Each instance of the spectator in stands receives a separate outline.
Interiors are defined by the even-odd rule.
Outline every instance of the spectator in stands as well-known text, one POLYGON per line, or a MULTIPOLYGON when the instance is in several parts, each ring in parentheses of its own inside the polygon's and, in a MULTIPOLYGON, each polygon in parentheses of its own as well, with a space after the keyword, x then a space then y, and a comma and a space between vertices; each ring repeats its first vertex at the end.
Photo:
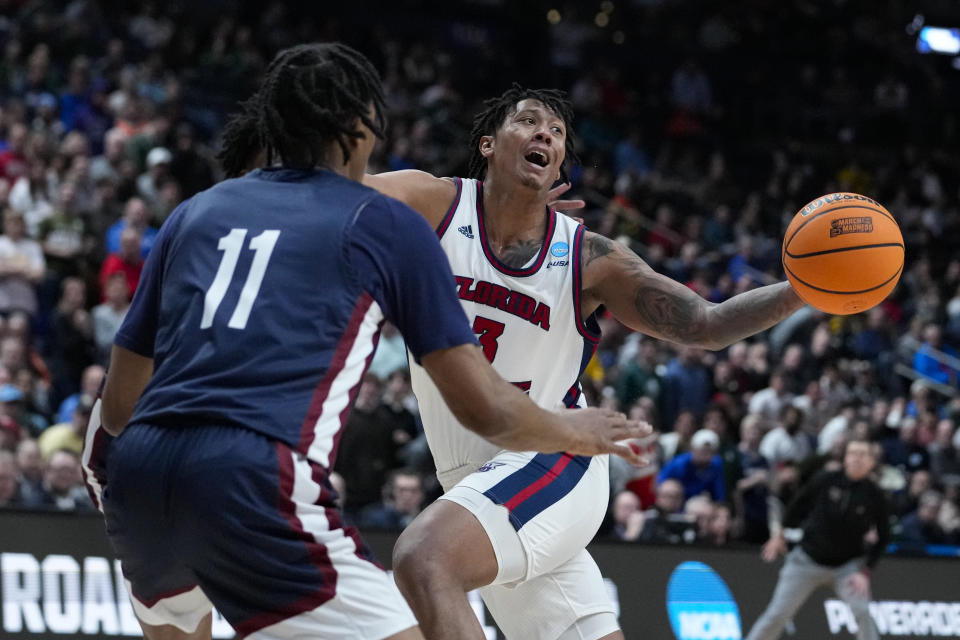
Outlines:
POLYGON ((129 290, 129 282, 125 273, 115 272, 107 278, 104 287, 104 302, 94 307, 92 311, 96 360, 100 365, 105 366, 109 365, 110 353, 114 338, 122 323, 130 306, 131 298, 129 290))
POLYGON ((18 478, 21 504, 26 507, 34 507, 49 503, 49 498, 44 487, 44 473, 43 460, 38 443, 33 439, 28 438, 21 440, 16 449, 16 461, 19 473, 18 478))
POLYGON ((898 431, 897 436, 885 439, 882 444, 883 450, 883 458, 885 463, 909 472, 913 472, 917 470, 928 470, 930 466, 930 457, 926 447, 919 443, 917 436, 918 429, 916 418, 907 418, 901 421, 898 431))
POLYGON ((94 364, 87 367, 83 370, 80 382, 80 389, 63 400, 57 411, 56 418, 56 422, 61 423, 71 422, 75 408, 76 408, 85 394, 87 398, 95 398, 99 395, 100 387, 106 372, 105 367, 98 364, 94 364))
POLYGON ((727 504, 721 503, 715 503, 708 523, 707 532, 704 541, 715 546, 725 546, 731 541, 733 521, 731 510, 727 504))
POLYGON ((801 429, 803 422, 803 411, 790 404, 781 406, 779 424, 764 436, 759 446, 759 452, 772 466, 776 466, 787 460, 799 463, 814 451, 810 436, 801 429))
POLYGON ((87 248, 86 239, 86 226, 78 208, 76 183, 66 181, 59 187, 59 198, 52 215, 38 224, 38 239, 42 245, 49 271, 55 283, 66 277, 78 275, 81 271, 82 259, 87 248))
POLYGON ((664 424, 671 424, 682 410, 689 409, 698 417, 702 416, 709 401, 711 386, 711 377, 703 362, 703 350, 692 347, 681 346, 677 348, 677 356, 667 364, 664 380, 666 395, 662 416, 664 424))
POLYGON ((852 349, 854 353, 858 358, 866 360, 876 360, 883 353, 891 352, 894 347, 893 333, 886 310, 880 305, 867 311, 867 323, 865 327, 853 336, 852 349))
POLYGON ((48 427, 49 421, 43 416, 49 414, 47 401, 46 388, 29 368, 22 368, 13 376, 14 384, 21 393, 20 399, 12 403, 13 416, 17 423, 22 427, 29 437, 36 437, 48 427))
POLYGON ((9 196, 9 203, 10 207, 22 213, 26 224, 27 235, 34 239, 38 239, 39 227, 42 222, 53 215, 55 211, 50 195, 47 172, 47 164, 43 159, 36 157, 30 160, 27 172, 13 183, 9 196))
POLYGON ((645 518, 638 496, 631 491, 624 490, 617 493, 614 498, 611 511, 614 524, 612 534, 615 539, 626 541, 636 541, 640 536, 645 524, 645 518))
POLYGON ((934 441, 928 445, 928 451, 930 455, 930 466, 934 476, 941 479, 947 476, 954 476, 960 479, 960 453, 954 443, 956 430, 954 419, 945 418, 938 421, 934 441))
POLYGON ((634 404, 637 399, 644 396, 652 399, 658 407, 662 406, 664 383, 657 371, 659 365, 656 341, 649 338, 640 340, 635 357, 621 371, 616 383, 616 395, 620 407, 625 410, 634 404))
POLYGON ((684 514, 688 520, 696 525, 696 540, 702 542, 709 542, 710 538, 710 525, 716 504, 707 494, 699 494, 687 500, 684 506, 684 514))
POLYGON ((723 474, 723 463, 717 452, 719 448, 719 437, 713 432, 706 429, 700 429, 694 435, 691 441, 691 451, 677 456, 662 469, 657 478, 660 483, 669 478, 679 480, 683 486, 686 499, 706 492, 714 501, 722 501, 726 498, 723 474))
POLYGON ((72 450, 58 450, 51 453, 47 461, 44 476, 44 487, 50 498, 52 506, 59 510, 78 511, 92 510, 93 506, 82 478, 79 455, 72 450))
MULTIPOLYGON (((401 368, 394 371, 387 377, 381 401, 381 408, 384 420, 392 430, 392 438, 397 452, 418 435, 417 418, 411 408, 416 406, 410 378, 409 371, 401 368)), ((394 461, 394 466, 399 466, 399 459, 394 461)))
POLYGON ((691 440, 696 430, 697 425, 694 413, 689 410, 683 410, 676 416, 672 431, 659 435, 659 444, 663 451, 663 459, 670 460, 682 453, 688 452, 691 447, 691 440))
POLYGON ((83 394, 73 410, 70 421, 55 424, 45 429, 38 439, 38 443, 42 457, 47 461, 55 451, 65 450, 73 452, 79 456, 82 452, 84 443, 84 437, 94 401, 93 397, 83 394))
POLYGON ((417 472, 407 469, 399 469, 391 472, 384 490, 384 498, 380 504, 369 505, 361 512, 360 527, 393 531, 401 531, 419 514, 423 507, 424 493, 422 479, 417 472))
POLYGON ((920 375, 945 385, 956 386, 958 382, 957 369, 944 361, 938 356, 938 352, 954 359, 958 357, 956 350, 942 342, 942 330, 940 326, 934 323, 929 323, 924 329, 923 334, 924 342, 916 352, 913 358, 913 368, 920 375))
POLYGON ((26 126, 18 121, 10 126, 6 141, 6 148, 0 152, 0 176, 13 183, 22 176, 26 175, 28 165, 26 156, 28 136, 29 132, 26 126))
POLYGON ((96 181, 106 179, 115 184, 119 184, 125 176, 129 177, 132 170, 133 163, 127 151, 127 136, 120 128, 113 128, 107 131, 103 141, 103 154, 92 158, 90 168, 91 178, 96 181))
POLYGON ((140 231, 131 227, 124 229, 121 235, 120 250, 116 253, 108 254, 102 265, 99 274, 99 283, 101 291, 101 303, 106 301, 106 294, 107 282, 111 276, 117 273, 123 274, 127 287, 127 298, 132 299, 139 281, 144 263, 144 259, 141 254, 142 237, 140 231))
POLYGON ((916 510, 919 505, 920 496, 924 493, 933 489, 934 482, 932 474, 927 470, 917 470, 908 476, 908 480, 906 490, 894 494, 891 504, 892 512, 898 517, 902 518, 907 514, 916 510))
POLYGON ((93 326, 91 315, 85 308, 86 288, 83 280, 73 277, 62 280, 60 300, 51 320, 51 328, 48 344, 50 355, 49 361, 53 374, 53 401, 58 403, 77 390, 84 368, 94 360, 93 326))
POLYGON ((170 178, 170 164, 173 158, 172 154, 166 147, 155 147, 147 153, 146 162, 147 171, 140 175, 136 182, 138 195, 146 204, 153 215, 159 217, 159 213, 163 209, 160 190, 161 185, 170 178))
POLYGON ((20 504, 20 497, 17 474, 17 468, 14 456, 9 450, 0 448, 0 508, 11 506, 16 506, 20 504))
POLYGON ((107 229, 105 240, 105 248, 108 254, 121 252, 121 237, 124 229, 131 228, 141 232, 141 256, 145 259, 153 245, 158 230, 149 225, 151 213, 146 202, 141 197, 132 197, 125 203, 123 217, 107 229))
POLYGON ((656 499, 652 508, 643 512, 643 524, 639 540, 646 542, 657 542, 676 543, 693 541, 684 539, 684 532, 691 530, 686 519, 682 515, 685 498, 684 487, 680 481, 672 479, 665 479, 656 487, 656 499))
POLYGON ((750 398, 749 407, 749 412, 760 416, 770 428, 776 424, 782 414, 784 407, 791 403, 793 396, 788 389, 787 375, 783 369, 777 369, 770 375, 769 386, 757 392, 750 398))
POLYGON ((385 380, 395 371, 399 369, 408 370, 407 350, 402 336, 393 324, 386 322, 383 327, 377 349, 368 371, 378 376, 381 380, 385 380))
POLYGON ((338 461, 334 468, 344 479, 349 490, 344 509, 348 514, 357 515, 365 507, 381 500, 383 487, 386 483, 389 472, 395 467, 396 451, 392 424, 384 418, 381 404, 383 384, 376 376, 368 372, 363 378, 347 425, 344 429, 338 447, 338 461))
POLYGON ((200 146, 196 139, 193 126, 185 122, 178 125, 176 129, 176 142, 171 159, 169 173, 181 187, 183 197, 188 198, 200 191, 207 189, 214 184, 215 178, 213 166, 207 151, 200 146))
POLYGON ((926 490, 920 496, 916 510, 909 513, 903 517, 900 523, 900 532, 897 538, 901 548, 905 550, 922 552, 927 545, 955 544, 957 541, 943 530, 938 521, 940 510, 943 504, 943 496, 936 490, 926 490))
POLYGON ((769 537, 768 520, 768 505, 769 463, 759 451, 759 447, 763 434, 760 418, 754 414, 747 414, 741 422, 740 431, 740 441, 737 448, 738 460, 741 476, 737 482, 733 496, 742 525, 743 539, 750 542, 761 543, 769 537))
POLYGON ((843 436, 852 426, 859 404, 855 401, 851 400, 843 405, 837 414, 826 422, 820 431, 817 441, 817 452, 821 454, 827 453, 832 447, 835 440, 843 436))
POLYGON ((23 214, 13 208, 8 208, 3 211, 3 235, 0 235, 0 314, 5 315, 19 310, 33 317, 38 311, 36 287, 43 279, 46 265, 42 249, 39 244, 25 235, 26 229, 23 214))

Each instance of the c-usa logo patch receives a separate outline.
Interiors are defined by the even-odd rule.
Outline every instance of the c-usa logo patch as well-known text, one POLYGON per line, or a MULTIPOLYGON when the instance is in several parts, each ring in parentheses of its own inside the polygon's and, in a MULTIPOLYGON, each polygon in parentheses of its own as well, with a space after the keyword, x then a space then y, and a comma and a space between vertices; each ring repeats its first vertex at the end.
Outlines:
POLYGON ((550 253, 555 257, 560 258, 566 256, 569 252, 569 246, 566 242, 558 241, 553 244, 550 249, 550 253))

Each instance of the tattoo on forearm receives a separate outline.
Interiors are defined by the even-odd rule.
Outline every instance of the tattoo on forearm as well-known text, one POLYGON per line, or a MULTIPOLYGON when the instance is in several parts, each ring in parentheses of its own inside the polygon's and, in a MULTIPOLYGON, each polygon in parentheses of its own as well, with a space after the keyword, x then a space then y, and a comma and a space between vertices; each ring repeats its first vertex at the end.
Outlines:
POLYGON ((531 240, 527 241, 522 241, 517 244, 505 247, 501 251, 499 257, 503 263, 512 268, 518 269, 524 267, 539 251, 542 246, 542 241, 538 240, 531 240))
POLYGON ((699 300, 681 297, 661 286, 656 281, 641 282, 634 292, 634 307, 647 326, 661 334, 664 338, 678 342, 698 341, 704 325, 704 313, 706 305, 699 300))
POLYGON ((712 312, 715 316, 710 324, 717 329, 717 339, 724 343, 731 343, 764 330, 776 324, 804 305, 786 282, 776 284, 760 287, 735 296, 714 307, 712 312))
POLYGON ((591 234, 584 241, 583 267, 600 258, 615 260, 619 265, 619 272, 635 283, 633 290, 617 291, 616 296, 629 295, 638 319, 647 330, 670 341, 708 348, 720 348, 769 328, 801 307, 802 303, 786 282, 758 288, 739 295, 719 304, 710 303, 682 285, 654 274, 648 265, 634 253, 602 236, 591 234))

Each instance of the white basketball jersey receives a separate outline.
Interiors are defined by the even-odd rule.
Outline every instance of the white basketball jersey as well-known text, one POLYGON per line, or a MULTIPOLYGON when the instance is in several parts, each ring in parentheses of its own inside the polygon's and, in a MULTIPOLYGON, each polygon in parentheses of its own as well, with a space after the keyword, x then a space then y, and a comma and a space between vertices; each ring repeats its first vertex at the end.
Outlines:
MULTIPOLYGON (((549 209, 545 240, 539 252, 524 268, 514 269, 500 262, 488 245, 483 222, 482 183, 469 179, 455 179, 458 190, 456 199, 437 230, 454 275, 461 303, 487 358, 501 376, 527 392, 533 401, 547 409, 585 405, 578 381, 596 347, 600 330, 592 316, 585 324, 580 317, 580 251, 585 229, 570 218, 549 209)), ((441 484, 447 489, 496 455, 499 449, 459 424, 424 369, 411 361, 412 386, 417 397, 427 440, 435 461, 441 484)))

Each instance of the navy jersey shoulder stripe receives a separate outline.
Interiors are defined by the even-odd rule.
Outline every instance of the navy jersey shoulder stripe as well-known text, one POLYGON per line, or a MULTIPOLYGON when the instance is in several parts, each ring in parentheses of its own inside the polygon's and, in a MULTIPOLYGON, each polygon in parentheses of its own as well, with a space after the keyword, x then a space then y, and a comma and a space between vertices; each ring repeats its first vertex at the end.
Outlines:
POLYGON ((301 437, 297 447, 300 452, 306 454, 313 442, 316 435, 314 427, 321 416, 324 403, 337 376, 342 370, 358 334, 363 320, 374 300, 369 293, 364 292, 357 301, 347 326, 335 350, 329 366, 317 386, 313 395, 308 412, 303 421, 301 428, 301 437))
POLYGON ((450 224, 459 205, 462 192, 462 180, 458 177, 453 177, 456 187, 456 193, 455 197, 436 230, 438 237, 442 239, 450 224))

